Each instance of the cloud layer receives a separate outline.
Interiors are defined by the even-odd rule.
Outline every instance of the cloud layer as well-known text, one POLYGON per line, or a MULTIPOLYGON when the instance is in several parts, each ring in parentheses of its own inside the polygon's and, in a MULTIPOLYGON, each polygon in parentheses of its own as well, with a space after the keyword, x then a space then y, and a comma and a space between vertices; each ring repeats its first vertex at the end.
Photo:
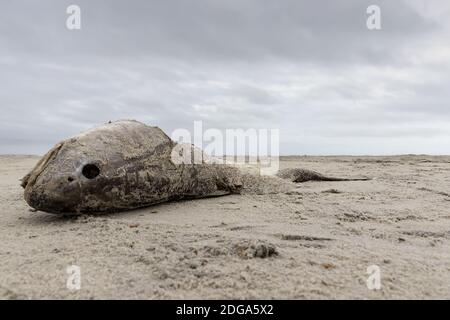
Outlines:
POLYGON ((449 3, 437 0, 395 1, 334 0, 302 1, 298 0, 156 1, 75 1, 81 8, 81 30, 70 31, 66 27, 66 9, 74 1, 4 1, 0 13, 0 153, 43 153, 56 142, 90 127, 115 119, 132 118, 160 127, 170 133, 177 128, 192 129, 194 120, 202 120, 205 128, 280 128, 282 154, 385 154, 418 153, 450 154, 450 54, 449 3), (366 28, 366 8, 372 4, 380 5, 382 30, 371 31, 366 28))

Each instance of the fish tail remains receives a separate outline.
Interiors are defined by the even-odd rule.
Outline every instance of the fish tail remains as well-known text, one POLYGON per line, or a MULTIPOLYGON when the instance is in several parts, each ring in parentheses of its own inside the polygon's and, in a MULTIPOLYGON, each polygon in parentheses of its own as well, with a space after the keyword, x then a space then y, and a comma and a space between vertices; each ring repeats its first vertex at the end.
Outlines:
POLYGON ((364 181, 371 180, 371 178, 364 177, 362 178, 343 178, 331 177, 325 176, 317 172, 309 170, 298 168, 290 168, 281 170, 277 173, 277 177, 284 179, 292 181, 290 182, 300 183, 310 181, 364 181))

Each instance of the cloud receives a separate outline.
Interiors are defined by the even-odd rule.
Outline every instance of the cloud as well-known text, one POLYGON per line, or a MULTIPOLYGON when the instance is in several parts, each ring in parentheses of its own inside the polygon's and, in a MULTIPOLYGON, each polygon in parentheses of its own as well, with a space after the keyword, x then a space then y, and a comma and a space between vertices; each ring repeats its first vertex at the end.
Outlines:
POLYGON ((0 12, 0 141, 0 153, 43 153, 57 141, 98 124, 121 118, 133 118, 161 127, 169 133, 177 128, 192 128, 194 120, 202 120, 207 128, 279 128, 281 133, 281 152, 290 154, 371 153, 450 153, 449 121, 450 47, 448 43, 450 6, 442 1, 376 1, 381 8, 382 30, 370 31, 366 28, 366 9, 373 1, 350 0, 330 1, 270 0, 190 1, 76 1, 81 8, 82 30, 70 31, 65 27, 66 9, 74 1, 7 1, 0 12))

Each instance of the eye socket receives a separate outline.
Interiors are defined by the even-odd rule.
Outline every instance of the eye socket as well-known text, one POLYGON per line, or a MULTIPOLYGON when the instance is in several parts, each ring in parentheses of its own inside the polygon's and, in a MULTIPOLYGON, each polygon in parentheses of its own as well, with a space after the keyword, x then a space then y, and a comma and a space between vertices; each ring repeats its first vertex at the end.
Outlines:
POLYGON ((88 179, 93 179, 97 177, 100 173, 100 170, 96 165, 92 164, 88 164, 84 166, 82 170, 82 175, 88 179))

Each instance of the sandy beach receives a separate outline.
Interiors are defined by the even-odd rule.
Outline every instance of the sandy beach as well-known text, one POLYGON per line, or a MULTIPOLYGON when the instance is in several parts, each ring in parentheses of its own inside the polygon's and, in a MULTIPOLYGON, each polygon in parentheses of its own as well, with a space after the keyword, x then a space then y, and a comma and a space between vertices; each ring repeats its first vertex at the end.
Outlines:
POLYGON ((374 178, 369 181, 328 182, 310 182, 298 184, 294 191, 261 195, 238 195, 170 203, 122 213, 97 216, 66 217, 33 211, 24 201, 19 179, 31 169, 40 157, 34 156, 0 156, 0 299, 221 299, 413 299, 450 298, 450 156, 411 156, 377 157, 350 156, 328 157, 296 156, 281 158, 281 167, 301 167, 338 177, 366 176, 374 178), (66 285, 68 276, 66 268, 71 265, 79 266, 81 271, 81 290, 69 290, 66 285), (367 267, 377 265, 381 272, 381 290, 369 290, 367 286, 367 267))

